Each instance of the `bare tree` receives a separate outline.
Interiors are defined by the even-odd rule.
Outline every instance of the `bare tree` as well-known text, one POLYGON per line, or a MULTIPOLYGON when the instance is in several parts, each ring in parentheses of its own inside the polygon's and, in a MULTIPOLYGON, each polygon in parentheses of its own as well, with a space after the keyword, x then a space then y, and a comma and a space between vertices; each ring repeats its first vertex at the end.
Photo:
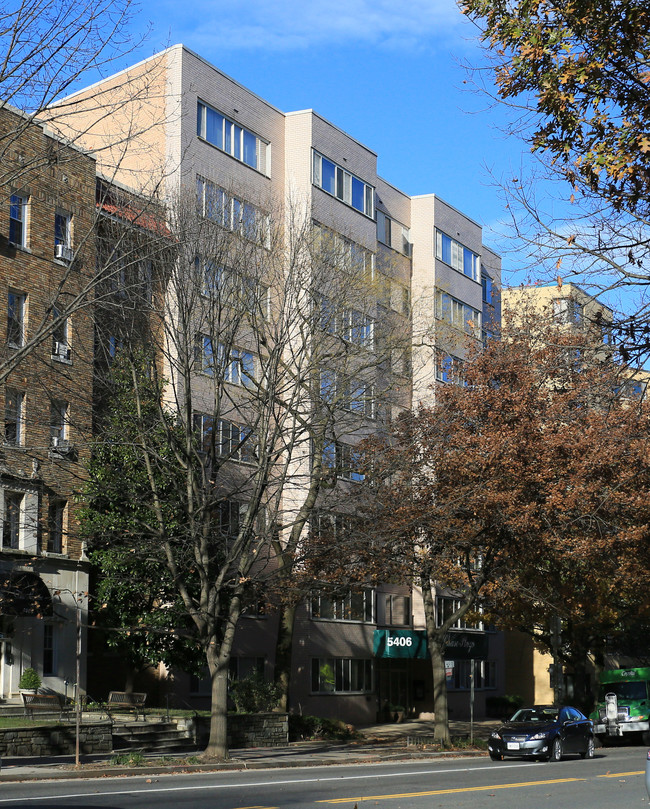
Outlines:
MULTIPOLYGON (((114 300, 107 319, 122 318, 121 359, 131 367, 132 416, 125 415, 119 431, 106 437, 115 444, 126 440, 145 470, 146 481, 139 489, 141 516, 128 532, 106 532, 103 517, 121 508, 90 482, 89 530, 107 553, 126 542, 134 560, 162 559, 167 584, 159 602, 168 604, 171 591, 184 616, 190 637, 203 650, 212 685, 212 717, 207 756, 226 758, 226 714, 228 667, 241 611, 263 597, 271 581, 280 575, 286 584, 308 549, 307 526, 318 507, 342 508, 342 490, 336 479, 361 479, 357 443, 376 428, 380 395, 388 396, 392 375, 386 359, 390 350, 377 325, 377 289, 374 254, 345 237, 312 222, 297 208, 284 209, 282 217, 267 204, 246 202, 205 180, 194 194, 183 195, 169 210, 170 237, 162 237, 170 250, 157 275, 161 280, 161 299, 153 298, 145 328, 150 349, 150 370, 143 376, 130 354, 133 337, 130 296, 114 300), (152 374, 160 392, 155 418, 145 405, 152 374)), ((285 630, 290 637, 291 621, 286 619, 285 630)))

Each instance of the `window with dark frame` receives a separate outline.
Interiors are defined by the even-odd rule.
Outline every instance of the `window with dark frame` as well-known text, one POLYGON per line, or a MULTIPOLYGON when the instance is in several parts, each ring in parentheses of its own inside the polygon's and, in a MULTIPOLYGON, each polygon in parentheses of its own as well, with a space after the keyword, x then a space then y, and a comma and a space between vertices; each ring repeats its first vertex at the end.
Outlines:
POLYGON ((22 247, 26 247, 26 239, 27 231, 26 227, 27 221, 27 197, 21 194, 10 194, 10 201, 9 224, 9 241, 15 245, 22 247))
POLYGON ((18 446, 23 443, 23 415, 24 393, 11 388, 7 388, 5 392, 5 409, 4 432, 4 440, 7 444, 18 446))
POLYGON ((8 293, 7 306, 7 341, 9 345, 16 347, 22 346, 24 341, 25 309, 26 296, 22 293, 10 290, 8 293))
POLYGON ((65 519, 67 502, 63 500, 55 500, 50 503, 48 517, 48 529, 47 552, 62 554, 64 552, 65 526, 65 519))
POLYGON ((20 525, 22 508, 24 496, 22 493, 4 491, 3 539, 2 544, 4 548, 15 550, 19 549, 20 545, 20 525))

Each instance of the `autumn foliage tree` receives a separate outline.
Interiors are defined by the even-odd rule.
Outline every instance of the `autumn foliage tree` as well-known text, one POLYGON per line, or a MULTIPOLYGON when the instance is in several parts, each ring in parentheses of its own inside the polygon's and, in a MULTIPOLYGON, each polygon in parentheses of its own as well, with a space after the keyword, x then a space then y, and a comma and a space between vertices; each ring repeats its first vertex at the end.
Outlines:
MULTIPOLYGON (((645 295, 650 279, 647 226, 650 173, 650 110, 648 103, 650 41, 649 8, 638 0, 577 0, 573 2, 462 0, 461 10, 479 26, 494 80, 497 98, 512 108, 513 121, 508 134, 522 137, 540 161, 534 177, 519 172, 502 182, 512 215, 515 241, 526 246, 537 273, 544 260, 551 273, 586 279, 598 294, 619 290, 627 294, 628 304, 616 323, 630 353, 650 348, 650 314, 645 295), (544 182, 544 193, 538 196, 535 187, 548 178, 562 181, 551 193, 570 206, 546 205, 550 185, 544 182)), ((489 82, 480 86, 495 94, 489 82)))
POLYGON ((523 627, 542 644, 547 643, 549 622, 559 616, 563 627, 564 661, 577 668, 589 651, 601 647, 605 634, 631 610, 647 610, 648 539, 650 469, 648 463, 648 417, 645 405, 620 393, 623 370, 602 348, 582 334, 578 350, 575 333, 538 322, 514 327, 464 366, 464 385, 444 385, 435 390, 435 403, 400 419, 388 440, 367 446, 372 455, 371 483, 366 493, 366 513, 371 530, 359 533, 354 554, 348 554, 422 590, 434 687, 437 738, 448 739, 444 654, 447 632, 463 616, 472 619, 481 607, 501 625, 523 627), (442 622, 435 609, 435 596, 442 591, 455 597, 458 608, 442 622))

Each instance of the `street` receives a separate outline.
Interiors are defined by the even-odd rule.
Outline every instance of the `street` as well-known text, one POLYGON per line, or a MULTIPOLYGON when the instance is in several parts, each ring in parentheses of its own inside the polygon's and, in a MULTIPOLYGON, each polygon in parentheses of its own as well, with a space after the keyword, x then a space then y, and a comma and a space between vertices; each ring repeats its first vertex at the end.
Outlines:
POLYGON ((599 750, 594 760, 568 759, 557 764, 517 761, 492 762, 486 757, 399 762, 383 764, 300 768, 125 778, 3 784, 0 796, 0 808, 44 807, 51 809, 143 809, 156 805, 156 809, 269 809, 350 807, 364 803, 382 809, 451 809, 493 807, 516 809, 523 807, 571 807, 575 809, 598 809, 639 806, 647 800, 644 782, 645 748, 624 747, 599 750))

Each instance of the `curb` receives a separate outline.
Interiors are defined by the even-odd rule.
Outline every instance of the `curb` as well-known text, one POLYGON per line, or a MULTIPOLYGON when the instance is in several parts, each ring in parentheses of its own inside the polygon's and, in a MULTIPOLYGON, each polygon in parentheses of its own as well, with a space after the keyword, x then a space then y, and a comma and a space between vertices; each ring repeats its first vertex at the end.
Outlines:
MULTIPOLYGON (((61 765, 58 769, 45 770, 41 773, 4 773, 0 771, 0 782, 18 782, 60 780, 99 779, 180 774, 206 773, 224 771, 236 771, 270 769, 283 769, 313 767, 328 767, 340 765, 364 764, 389 761, 432 759, 439 758, 481 757, 487 754, 482 751, 455 751, 433 752, 421 751, 417 753, 394 753, 384 756, 379 752, 374 757, 371 753, 367 757, 359 758, 350 756, 342 760, 314 758, 307 761, 282 761, 276 762, 250 761, 233 761, 211 764, 129 767, 116 767, 77 770, 64 768, 70 765, 61 765)), ((44 767, 48 765, 35 765, 44 767)))

